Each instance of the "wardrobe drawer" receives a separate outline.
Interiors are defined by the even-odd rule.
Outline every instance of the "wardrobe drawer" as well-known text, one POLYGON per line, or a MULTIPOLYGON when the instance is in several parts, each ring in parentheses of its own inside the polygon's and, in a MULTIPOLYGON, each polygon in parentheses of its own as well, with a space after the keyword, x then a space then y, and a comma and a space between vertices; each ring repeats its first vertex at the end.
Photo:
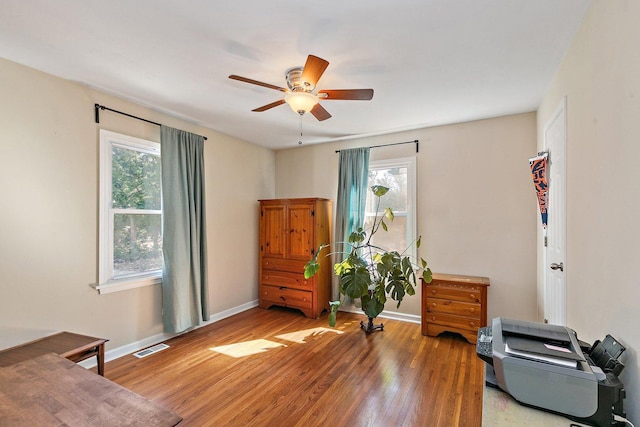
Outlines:
POLYGON ((262 284, 280 287, 285 287, 302 289, 306 289, 310 290, 314 282, 315 278, 305 279, 303 273, 295 273, 273 270, 263 270, 262 275, 262 284))
POLYGON ((262 270, 269 270, 288 271, 288 272, 304 274, 304 268, 307 261, 289 259, 269 258, 266 257, 262 259, 262 270))
POLYGON ((312 308, 312 293, 304 291, 282 287, 263 285, 260 289, 260 299, 279 305, 300 308, 312 308))

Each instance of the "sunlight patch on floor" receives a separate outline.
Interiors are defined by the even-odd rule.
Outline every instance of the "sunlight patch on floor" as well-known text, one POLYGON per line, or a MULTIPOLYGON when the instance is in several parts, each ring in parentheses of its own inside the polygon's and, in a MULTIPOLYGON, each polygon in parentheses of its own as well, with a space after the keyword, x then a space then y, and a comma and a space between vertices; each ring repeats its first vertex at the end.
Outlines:
POLYGON ((264 339, 258 339, 256 340, 248 341, 210 348, 210 350, 236 358, 238 358, 261 353, 268 351, 269 349, 281 347, 286 347, 286 345, 284 344, 264 339))
MULTIPOLYGON (((285 344, 265 339, 257 339, 255 340, 236 343, 210 348, 211 351, 217 352, 231 357, 238 358, 262 353, 274 348, 287 347, 285 344)), ((307 329, 279 335, 274 337, 275 338, 295 343, 304 344, 307 337, 325 334, 327 332, 332 332, 338 334, 342 334, 345 332, 334 329, 321 327, 307 329)))
POLYGON ((339 334, 345 333, 343 331, 339 331, 334 329, 322 327, 318 327, 316 328, 308 329, 280 335, 276 336, 276 338, 297 343, 304 344, 306 338, 310 336, 321 335, 327 332, 333 332, 339 334))

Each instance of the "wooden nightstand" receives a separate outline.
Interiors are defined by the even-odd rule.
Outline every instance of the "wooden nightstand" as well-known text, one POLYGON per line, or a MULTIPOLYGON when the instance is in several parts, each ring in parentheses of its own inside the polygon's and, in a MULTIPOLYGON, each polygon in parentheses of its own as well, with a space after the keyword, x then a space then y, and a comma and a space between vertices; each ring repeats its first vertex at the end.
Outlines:
POLYGON ((488 278, 434 273, 432 283, 422 282, 422 335, 436 336, 445 331, 459 333, 471 343, 476 343, 478 327, 487 326, 487 288, 490 284, 488 278))

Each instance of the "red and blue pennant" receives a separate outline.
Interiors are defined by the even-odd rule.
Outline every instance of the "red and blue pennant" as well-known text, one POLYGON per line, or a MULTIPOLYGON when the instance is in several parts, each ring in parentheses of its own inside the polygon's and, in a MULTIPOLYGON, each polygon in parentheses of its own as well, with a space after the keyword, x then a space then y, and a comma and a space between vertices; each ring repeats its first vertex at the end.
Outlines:
POLYGON ((547 228, 547 208, 548 184, 546 176, 548 161, 548 153, 541 153, 539 156, 529 159, 530 167, 539 205, 543 228, 547 228))

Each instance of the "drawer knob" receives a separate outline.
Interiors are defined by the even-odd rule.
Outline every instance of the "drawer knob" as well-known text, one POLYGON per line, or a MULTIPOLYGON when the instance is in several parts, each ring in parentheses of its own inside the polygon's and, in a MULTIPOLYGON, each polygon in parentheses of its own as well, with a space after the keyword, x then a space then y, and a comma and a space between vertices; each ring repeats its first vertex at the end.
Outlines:
POLYGON ((469 324, 470 327, 474 327, 476 326, 475 323, 476 322, 470 321, 469 324))
POLYGON ((475 308, 471 307, 470 309, 469 307, 469 311, 472 313, 476 312, 475 311, 475 308))
POLYGON ((286 301, 286 298, 284 296, 280 296, 280 299, 284 301, 286 301))
POLYGON ((431 291, 434 296, 437 292, 436 291, 436 290, 433 290, 431 291))
POLYGON ((435 307, 438 305, 436 303, 432 303, 432 306, 435 307))
POLYGON ((431 320, 434 321, 436 320, 436 317, 434 316, 432 316, 431 320))
POLYGON ((475 294, 470 294, 470 298, 472 299, 476 299, 476 298, 475 294))

